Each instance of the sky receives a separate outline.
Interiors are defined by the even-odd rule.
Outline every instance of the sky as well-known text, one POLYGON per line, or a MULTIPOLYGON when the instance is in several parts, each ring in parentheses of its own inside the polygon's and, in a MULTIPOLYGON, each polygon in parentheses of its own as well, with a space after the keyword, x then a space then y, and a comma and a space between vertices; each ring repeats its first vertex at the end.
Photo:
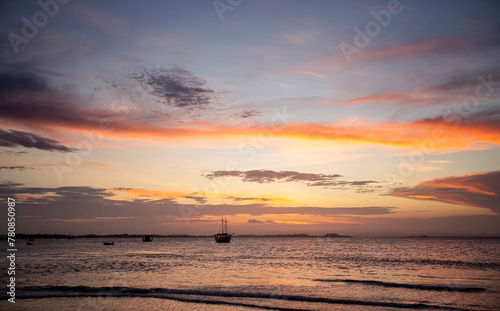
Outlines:
POLYGON ((168 1, 109 1, 45 0, 39 1, 0 1, 0 192, 5 206, 9 196, 16 200, 16 231, 20 233, 101 234, 178 234, 209 235, 217 233, 222 214, 228 218, 229 231, 237 234, 336 233, 360 236, 437 235, 500 236, 500 26, 498 1, 266 1, 262 0, 168 1))

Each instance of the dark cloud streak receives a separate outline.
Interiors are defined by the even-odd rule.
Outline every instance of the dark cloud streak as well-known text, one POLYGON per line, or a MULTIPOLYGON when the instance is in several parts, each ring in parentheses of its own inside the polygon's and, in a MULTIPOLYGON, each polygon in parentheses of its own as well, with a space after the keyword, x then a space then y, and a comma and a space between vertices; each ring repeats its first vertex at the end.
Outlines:
POLYGON ((220 94, 214 90, 207 87, 207 82, 195 76, 187 70, 179 69, 147 68, 142 68, 130 76, 144 85, 149 90, 151 94, 159 98, 165 103, 172 106, 185 109, 204 108, 216 104, 220 94))
POLYGON ((249 219, 248 218, 247 223, 258 224, 275 224, 275 221, 271 220, 266 220, 264 221, 256 219, 249 219))
POLYGON ((239 112, 233 113, 231 116, 231 117, 236 118, 248 119, 250 118, 259 117, 263 116, 263 112, 261 110, 255 109, 251 109, 253 110, 246 110, 239 112))
POLYGON ((23 171, 29 169, 34 169, 33 167, 21 166, 0 166, 0 170, 18 170, 23 171))
POLYGON ((370 191, 363 188, 379 182, 371 180, 361 181, 348 181, 336 180, 344 176, 337 174, 323 174, 303 173, 295 171, 279 171, 279 172, 271 170, 250 170, 248 171, 213 171, 204 175, 207 179, 234 177, 242 178, 242 182, 269 183, 296 182, 304 183, 308 186, 315 187, 322 187, 336 189, 344 189, 348 187, 355 187, 359 192, 370 191))
POLYGON ((34 148, 47 151, 72 152, 76 150, 63 145, 61 143, 55 140, 38 135, 38 134, 13 130, 8 130, 0 129, 0 146, 5 147, 19 147, 34 148))

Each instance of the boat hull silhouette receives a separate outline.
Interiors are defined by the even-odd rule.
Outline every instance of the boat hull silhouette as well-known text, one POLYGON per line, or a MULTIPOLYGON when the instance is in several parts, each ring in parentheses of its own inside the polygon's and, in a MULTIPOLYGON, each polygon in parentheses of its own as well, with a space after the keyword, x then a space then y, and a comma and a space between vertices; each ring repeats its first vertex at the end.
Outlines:
POLYGON ((221 233, 216 234, 215 237, 215 241, 218 243, 230 243, 232 235, 233 234, 228 234, 227 219, 224 219, 224 217, 222 217, 221 222, 221 233))
POLYGON ((220 233, 215 235, 215 241, 218 243, 230 243, 232 235, 225 233, 220 233))

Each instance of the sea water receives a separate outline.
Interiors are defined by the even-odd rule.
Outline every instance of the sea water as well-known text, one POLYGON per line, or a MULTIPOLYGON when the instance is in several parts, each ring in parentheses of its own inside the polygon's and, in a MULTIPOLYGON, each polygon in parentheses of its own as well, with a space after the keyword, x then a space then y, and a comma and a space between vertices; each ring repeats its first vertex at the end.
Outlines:
MULTIPOLYGON (((234 237, 230 244, 216 244, 213 238, 155 238, 153 242, 144 243, 140 238, 114 238, 115 245, 106 246, 101 242, 111 240, 101 238, 37 239, 32 246, 19 245, 16 257, 16 310, 34 309, 83 310, 130 310, 136 309, 153 310, 401 310, 409 309, 450 310, 500 310, 500 239, 488 238, 306 238, 288 237, 279 238, 249 237, 234 237)), ((4 294, 0 309, 7 310, 14 307, 4 294)), ((8 262, 4 255, 1 265, 7 269, 8 262)))

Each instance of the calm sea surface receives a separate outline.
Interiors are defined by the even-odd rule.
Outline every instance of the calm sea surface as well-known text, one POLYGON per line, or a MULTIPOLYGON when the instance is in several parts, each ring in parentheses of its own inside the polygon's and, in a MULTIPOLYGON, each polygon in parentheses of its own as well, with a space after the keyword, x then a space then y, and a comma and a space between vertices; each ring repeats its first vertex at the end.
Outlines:
MULTIPOLYGON (((16 283, 17 298, 15 305, 6 302, 5 292, 0 305, 1 310, 56 309, 65 310, 126 310, 130 309, 159 310, 404 310, 408 309, 431 310, 500 310, 500 239, 405 238, 234 238, 230 244, 218 244, 211 238, 156 238, 151 244, 133 238, 115 239, 115 246, 104 246, 102 242, 110 239, 36 239, 33 246, 18 245, 16 283)), ((8 263, 5 257, 0 261, 6 272, 8 263)), ((1 245, 7 250, 6 240, 1 245)))

